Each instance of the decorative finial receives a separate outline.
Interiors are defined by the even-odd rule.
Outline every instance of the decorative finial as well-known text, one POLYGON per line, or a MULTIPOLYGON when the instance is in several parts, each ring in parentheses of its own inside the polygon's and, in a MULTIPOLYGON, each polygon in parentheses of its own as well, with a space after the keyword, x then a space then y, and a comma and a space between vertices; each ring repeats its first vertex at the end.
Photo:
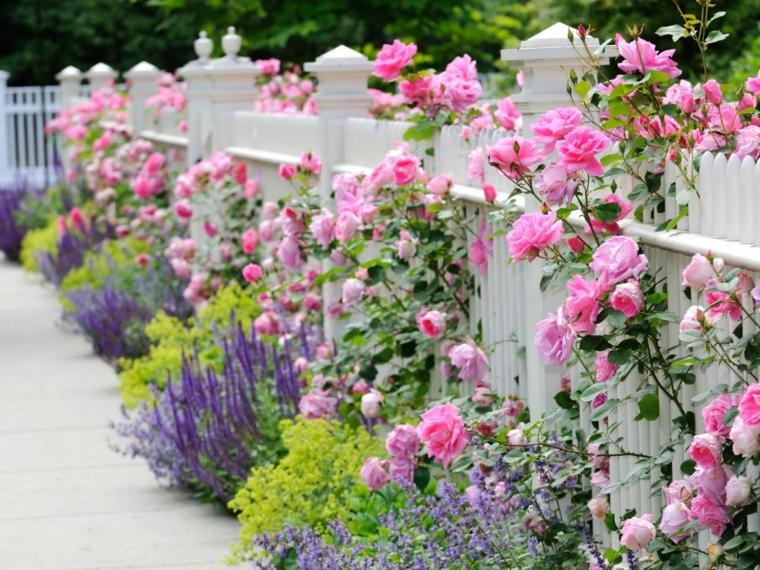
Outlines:
POLYGON ((194 42, 194 49, 199 61, 203 62, 207 62, 213 50, 213 41, 207 37, 207 33, 204 31, 199 31, 199 37, 194 42))
POLYGON ((227 30, 227 34, 222 37, 222 47, 227 58, 235 60, 241 48, 241 37, 235 33, 236 31, 234 26, 229 26, 227 30))

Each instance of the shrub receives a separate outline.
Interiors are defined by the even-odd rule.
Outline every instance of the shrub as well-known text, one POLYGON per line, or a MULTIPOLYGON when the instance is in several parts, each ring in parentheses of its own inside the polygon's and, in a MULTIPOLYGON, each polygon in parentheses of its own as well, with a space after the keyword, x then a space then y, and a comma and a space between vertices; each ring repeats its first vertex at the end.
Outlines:
MULTIPOLYGON (((301 393, 294 362, 300 353, 295 343, 284 350, 264 344, 253 329, 247 336, 238 323, 228 335, 222 336, 219 342, 223 347, 223 366, 220 374, 213 367, 203 366, 195 355, 182 358, 181 372, 176 381, 169 382, 162 394, 153 387, 155 403, 144 402, 126 423, 116 427, 119 434, 131 440, 124 452, 146 460, 157 478, 167 480, 172 484, 192 490, 202 497, 229 500, 244 482, 252 466, 269 464, 281 455, 279 419, 295 415, 301 393)), ((315 341, 313 334, 300 337, 308 343, 315 341)))
POLYGON ((27 271, 34 272, 39 271, 38 262, 38 256, 40 252, 45 252, 53 256, 57 255, 59 236, 56 220, 51 220, 47 225, 39 229, 32 230, 27 233, 23 239, 20 252, 20 258, 22 265, 27 271))
POLYGON ((249 548, 253 537, 263 532, 281 530, 285 525, 321 527, 333 519, 348 516, 347 504, 352 488, 360 483, 359 473, 366 457, 380 452, 383 444, 362 428, 354 429, 344 424, 322 420, 306 420, 300 417, 294 421, 286 420, 282 421, 282 442, 288 453, 278 464, 254 468, 245 484, 228 506, 236 512, 242 526, 240 543, 236 546, 236 552, 241 555, 249 548))
POLYGON ((15 261, 19 260, 22 242, 27 230, 18 220, 18 215, 26 196, 35 192, 24 181, 19 181, 14 185, 0 189, 0 249, 5 255, 8 260, 15 261))
POLYGON ((152 385, 163 390, 168 375, 178 376, 181 368, 183 352, 196 351, 201 364, 214 366, 217 372, 221 372, 222 352, 215 338, 215 331, 227 329, 230 325, 232 313, 246 331, 259 311, 258 302, 239 285, 233 284, 220 289, 217 293, 201 311, 198 317, 189 319, 185 322, 179 318, 174 317, 160 310, 144 330, 151 345, 147 356, 135 359, 122 359, 119 363, 121 369, 119 376, 121 393, 126 408, 133 409, 140 401, 150 398, 152 385))

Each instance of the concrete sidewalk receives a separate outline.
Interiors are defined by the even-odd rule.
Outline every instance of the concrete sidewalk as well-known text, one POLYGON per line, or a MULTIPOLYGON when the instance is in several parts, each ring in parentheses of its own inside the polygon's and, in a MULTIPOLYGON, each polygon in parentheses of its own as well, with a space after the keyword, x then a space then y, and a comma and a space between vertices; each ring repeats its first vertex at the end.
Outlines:
POLYGON ((93 356, 87 341, 56 326, 61 311, 53 291, 41 285, 39 279, 0 259, 0 570, 168 569, 226 569, 222 561, 237 534, 237 522, 219 509, 200 504, 181 492, 160 488, 143 462, 122 457, 109 448, 108 442, 114 438, 108 426, 111 419, 118 419, 120 402, 115 374, 111 368, 93 356))

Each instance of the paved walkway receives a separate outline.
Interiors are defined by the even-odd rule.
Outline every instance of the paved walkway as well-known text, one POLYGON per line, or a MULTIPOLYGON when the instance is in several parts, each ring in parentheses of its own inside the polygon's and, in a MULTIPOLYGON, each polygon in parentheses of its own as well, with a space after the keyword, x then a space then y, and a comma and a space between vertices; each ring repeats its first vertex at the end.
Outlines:
POLYGON ((120 401, 114 371, 93 356, 86 341, 55 326, 61 312, 54 292, 41 285, 38 278, 0 260, 0 570, 223 569, 222 560, 236 536, 237 525, 233 518, 212 507, 199 504, 183 493, 159 487, 144 463, 120 456, 109 448, 108 442, 112 437, 108 421, 118 417, 120 401))

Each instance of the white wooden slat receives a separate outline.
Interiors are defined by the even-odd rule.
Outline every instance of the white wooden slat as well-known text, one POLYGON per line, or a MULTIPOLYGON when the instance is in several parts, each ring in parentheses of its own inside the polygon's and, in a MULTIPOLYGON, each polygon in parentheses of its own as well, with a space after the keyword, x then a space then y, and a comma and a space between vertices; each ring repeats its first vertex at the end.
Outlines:
POLYGON ((738 156, 732 155, 727 162, 725 168, 725 174, 723 182, 724 188, 721 199, 724 208, 725 224, 725 237, 730 240, 741 240, 741 226, 738 222, 741 218, 740 210, 748 206, 741 201, 739 174, 741 165, 741 161, 738 156))
POLYGON ((754 216, 760 197, 756 195, 760 192, 760 188, 754 186, 753 175, 754 161, 748 156, 741 162, 739 174, 739 195, 737 205, 740 230, 740 239, 745 243, 760 245, 760 241, 754 241, 754 230, 757 225, 754 216))

